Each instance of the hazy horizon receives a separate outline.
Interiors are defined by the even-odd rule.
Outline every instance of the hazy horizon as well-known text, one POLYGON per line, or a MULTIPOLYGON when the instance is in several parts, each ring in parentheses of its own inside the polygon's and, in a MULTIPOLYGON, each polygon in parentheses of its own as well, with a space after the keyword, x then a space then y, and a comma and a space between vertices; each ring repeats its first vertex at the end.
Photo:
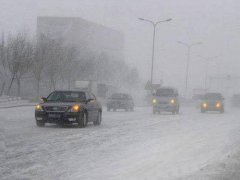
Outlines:
POLYGON ((217 56, 214 62, 211 62, 209 68, 209 75, 217 74, 224 75, 240 76, 238 69, 238 47, 240 44, 240 39, 238 33, 238 26, 240 15, 238 11, 240 4, 237 0, 228 1, 224 0, 220 1, 214 0, 210 2, 206 0, 200 1, 183 0, 183 1, 172 0, 166 1, 143 0, 139 1, 135 0, 129 2, 126 0, 121 1, 101 0, 83 1, 72 0, 68 1, 46 0, 39 1, 35 0, 11 0, 5 1, 1 0, 2 9, 0 13, 1 17, 0 24, 0 31, 5 33, 25 30, 34 35, 36 30, 36 20, 37 16, 51 16, 80 17, 87 20, 113 28, 124 33, 125 37, 125 60, 129 65, 137 67, 142 78, 145 82, 150 79, 151 56, 152 50, 152 34, 153 30, 150 24, 138 20, 139 17, 149 19, 154 21, 172 18, 171 22, 161 24, 157 27, 156 34, 154 73, 154 82, 157 83, 163 78, 165 85, 172 85, 184 90, 185 73, 187 49, 176 42, 181 41, 188 43, 203 42, 201 46, 193 47, 191 55, 189 88, 204 87, 204 81, 205 65, 203 60, 197 56, 211 57, 217 56))

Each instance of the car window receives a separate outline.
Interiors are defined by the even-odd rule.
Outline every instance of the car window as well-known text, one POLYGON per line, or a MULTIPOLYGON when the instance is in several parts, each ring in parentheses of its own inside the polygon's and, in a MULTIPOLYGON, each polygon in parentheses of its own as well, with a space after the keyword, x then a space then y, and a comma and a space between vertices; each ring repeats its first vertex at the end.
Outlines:
POLYGON ((174 96, 174 90, 172 89, 158 89, 156 92, 156 96, 162 96, 169 97, 174 96))
POLYGON ((58 102, 75 102, 82 101, 86 100, 86 96, 84 92, 54 92, 52 93, 48 96, 47 101, 58 102))
POLYGON ((223 98, 221 94, 219 93, 209 93, 205 95, 205 99, 218 99, 219 100, 223 98))
POLYGON ((123 95, 121 94, 112 94, 111 98, 114 99, 122 99, 123 97, 123 95))
POLYGON ((96 98, 94 94, 93 93, 89 93, 90 97, 90 99, 92 99, 96 100, 96 98))

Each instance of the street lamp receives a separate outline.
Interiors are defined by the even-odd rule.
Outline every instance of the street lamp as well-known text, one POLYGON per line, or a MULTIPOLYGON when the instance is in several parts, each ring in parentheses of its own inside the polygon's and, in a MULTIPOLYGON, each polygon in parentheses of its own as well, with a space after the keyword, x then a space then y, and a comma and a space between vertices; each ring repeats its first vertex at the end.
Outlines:
POLYGON ((152 58, 151 73, 151 85, 153 82, 153 67, 154 59, 155 43, 155 37, 156 29, 157 25, 163 22, 168 22, 172 20, 173 19, 168 19, 160 21, 154 22, 150 20, 142 18, 138 18, 139 20, 147 22, 153 25, 153 38, 152 53, 152 58))
POLYGON ((186 43, 179 41, 178 42, 178 43, 186 47, 187 47, 188 51, 187 52, 187 61, 186 70, 185 85, 185 90, 187 95, 188 86, 189 72, 189 68, 190 58, 191 48, 194 46, 201 45, 202 43, 203 42, 199 42, 191 44, 186 43))
POLYGON ((213 61, 213 59, 218 58, 218 56, 208 57, 199 56, 199 58, 202 58, 205 62, 206 63, 205 66, 205 89, 207 89, 207 84, 208 74, 209 68, 208 70, 209 66, 209 63, 213 61))

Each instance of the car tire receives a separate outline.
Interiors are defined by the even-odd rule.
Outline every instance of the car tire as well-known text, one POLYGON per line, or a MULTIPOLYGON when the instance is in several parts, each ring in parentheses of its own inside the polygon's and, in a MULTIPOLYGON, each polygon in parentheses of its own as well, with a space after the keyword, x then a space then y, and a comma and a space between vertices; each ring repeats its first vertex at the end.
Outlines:
POLYGON ((83 114, 79 117, 78 122, 78 127, 81 128, 85 128, 87 125, 88 121, 88 117, 87 112, 86 112, 82 113, 83 114))
POLYGON ((107 111, 110 111, 110 107, 107 107, 107 111))
POLYGON ((224 109, 221 109, 220 112, 222 115, 224 113, 224 109))
POLYGON ((93 122, 94 125, 100 125, 102 120, 102 114, 99 110, 98 116, 96 120, 96 121, 93 122))
POLYGON ((201 108, 201 113, 205 113, 207 111, 202 109, 201 108))
POLYGON ((39 127, 44 127, 45 126, 45 122, 41 121, 36 121, 36 125, 39 127))
POLYGON ((176 111, 176 114, 180 114, 179 113, 180 108, 179 105, 176 111))
POLYGON ((117 109, 113 108, 113 111, 116 112, 116 110, 117 109))
POLYGON ((130 111, 131 109, 132 113, 134 111, 134 107, 131 107, 130 111))

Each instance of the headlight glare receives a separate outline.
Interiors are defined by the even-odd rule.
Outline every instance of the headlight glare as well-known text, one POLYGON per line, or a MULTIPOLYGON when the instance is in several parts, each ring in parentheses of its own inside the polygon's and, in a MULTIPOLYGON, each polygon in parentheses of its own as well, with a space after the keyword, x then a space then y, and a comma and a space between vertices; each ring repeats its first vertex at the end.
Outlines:
POLYGON ((207 103, 203 103, 202 105, 205 109, 206 107, 207 109, 208 105, 207 103))
POLYGON ((173 104, 175 104, 176 101, 173 99, 171 99, 170 103, 173 104))
POLYGON ((39 104, 38 103, 35 107, 35 110, 38 111, 43 111, 43 109, 41 105, 39 104))
POLYGON ((221 107, 221 103, 216 103, 216 107, 219 108, 221 107))
POLYGON ((70 112, 79 112, 80 110, 80 105, 73 105, 70 110, 70 112))
POLYGON ((152 100, 153 104, 157 103, 157 101, 158 100, 154 99, 152 100))

